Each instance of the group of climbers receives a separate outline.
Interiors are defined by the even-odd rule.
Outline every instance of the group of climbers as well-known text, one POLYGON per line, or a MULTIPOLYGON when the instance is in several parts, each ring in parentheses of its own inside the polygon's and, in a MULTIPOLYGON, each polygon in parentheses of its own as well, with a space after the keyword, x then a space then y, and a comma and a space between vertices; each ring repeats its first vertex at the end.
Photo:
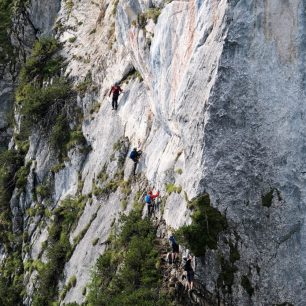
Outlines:
MULTIPOLYGON (((193 289, 194 274, 194 270, 192 264, 193 258, 191 254, 188 254, 187 258, 183 258, 183 263, 184 261, 183 267, 187 274, 187 285, 189 290, 193 289)), ((158 190, 154 195, 153 192, 154 188, 153 186, 153 190, 149 189, 145 196, 145 202, 147 207, 148 217, 151 217, 157 207, 155 200, 160 194, 158 190)), ((117 111, 118 105, 118 100, 119 96, 123 91, 120 86, 119 82, 115 82, 115 84, 110 88, 109 97, 112 93, 112 109, 117 111)), ((169 260, 169 264, 173 264, 177 262, 178 258, 179 250, 179 246, 175 239, 176 238, 172 235, 168 238, 172 249, 172 253, 170 253, 168 258, 169 260)), ((129 156, 134 163, 133 174, 135 177, 137 165, 142 154, 142 150, 138 149, 134 147, 129 156)))
MULTIPOLYGON (((187 254, 189 255, 183 259, 183 268, 187 275, 187 285, 189 290, 193 290, 194 272, 194 268, 193 270, 192 264, 193 258, 191 254, 187 254)), ((169 241, 172 249, 172 253, 168 254, 168 260, 169 264, 174 264, 178 261, 179 247, 178 243, 176 241, 174 236, 170 234, 169 241)))
POLYGON ((151 216, 155 210, 157 206, 156 202, 155 201, 156 198, 159 197, 159 191, 155 194, 154 195, 152 190, 149 190, 145 197, 145 202, 147 206, 148 214, 149 217, 151 217, 151 216))

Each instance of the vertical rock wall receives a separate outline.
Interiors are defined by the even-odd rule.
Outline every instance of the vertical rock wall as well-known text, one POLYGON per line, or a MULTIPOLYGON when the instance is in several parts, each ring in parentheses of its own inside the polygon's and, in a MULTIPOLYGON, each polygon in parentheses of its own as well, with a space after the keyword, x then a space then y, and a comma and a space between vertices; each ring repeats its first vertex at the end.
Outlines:
MULTIPOLYGON (((71 7, 62 1, 57 20, 57 38, 64 44, 62 53, 67 59, 66 73, 77 87, 90 74, 91 82, 84 93, 79 93, 78 104, 83 110, 84 118, 82 130, 93 151, 84 156, 77 150, 72 150, 64 168, 54 175, 54 207, 67 196, 76 194, 80 177, 83 182, 82 194, 87 195, 92 192, 95 181, 103 168, 111 178, 116 174, 120 154, 114 145, 127 136, 126 151, 140 143, 144 152, 138 170, 142 177, 131 185, 132 196, 128 199, 126 212, 132 208, 134 195, 148 185, 157 187, 167 198, 163 214, 169 228, 176 228, 190 221, 190 211, 187 207, 187 200, 205 192, 210 195, 212 205, 226 217, 230 229, 221 238, 217 250, 210 250, 199 262, 197 275, 212 293, 218 292, 228 305, 271 305, 289 302, 295 305, 303 305, 305 298, 304 243, 305 187, 305 122, 305 79, 304 75, 305 27, 305 8, 303 2, 282 0, 226 0, 172 1, 165 5, 157 1, 98 1, 75 1, 71 7), (228 258, 230 251, 229 241, 233 241, 241 257, 234 262, 236 269, 229 289, 220 280, 224 268, 220 263, 220 257, 228 258), (112 83, 122 80, 124 92, 120 98, 118 112, 111 111, 108 92, 112 83), (166 186, 170 183, 181 187, 182 192, 167 194, 166 186), (160 7, 155 21, 147 14, 154 4, 160 7), (127 78, 132 69, 137 69, 142 78, 127 78), (246 277, 254 291, 250 294, 242 280, 246 277), (139 22, 139 13, 144 13, 146 21, 144 25, 139 22), (95 111, 91 111, 98 102, 99 106, 95 111)), ((112 223, 124 209, 120 206, 123 193, 119 190, 102 197, 94 197, 87 204, 76 228, 71 235, 71 240, 87 228, 65 267, 64 278, 60 288, 74 275, 77 279, 76 286, 70 289, 61 303, 84 301, 83 290, 90 278, 90 271, 100 253, 104 251, 112 223), (91 243, 95 238, 99 238, 99 244, 91 243)), ((47 176, 52 164, 46 143, 36 135, 32 140, 27 159, 36 159, 35 171, 40 181, 47 176)), ((43 10, 42 3, 33 3, 36 13, 31 19, 36 26, 48 33, 59 4, 52 1, 48 5, 51 13, 38 13, 43 10)), ((38 228, 31 234, 31 257, 36 259, 41 250, 41 243, 46 237, 46 229, 38 228)), ((132 165, 127 158, 123 166, 125 180, 130 177, 132 165)), ((26 208, 33 205, 28 189, 26 208)), ((30 295, 32 283, 27 288, 30 295)))

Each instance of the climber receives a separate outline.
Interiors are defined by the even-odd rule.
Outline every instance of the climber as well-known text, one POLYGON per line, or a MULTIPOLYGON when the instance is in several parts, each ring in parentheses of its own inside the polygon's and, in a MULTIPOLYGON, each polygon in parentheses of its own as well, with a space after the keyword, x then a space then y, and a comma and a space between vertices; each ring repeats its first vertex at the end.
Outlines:
POLYGON ((111 88, 110 92, 109 93, 109 97, 112 93, 113 94, 112 101, 112 108, 113 110, 117 110, 118 106, 118 98, 121 92, 123 92, 123 91, 119 85, 119 82, 115 82, 115 83, 111 88))
POLYGON ((142 152, 141 150, 137 150, 136 146, 131 152, 129 156, 132 159, 134 163, 133 174, 135 177, 136 173, 136 168, 139 161, 140 155, 141 157, 142 152))
POLYGON ((154 199, 158 197, 159 195, 159 191, 154 195, 152 191, 150 189, 145 197, 145 201, 147 205, 148 209, 148 217, 150 217, 154 211, 154 199))
POLYGON ((171 260, 172 258, 172 263, 176 263, 175 262, 178 256, 179 250, 179 246, 176 241, 174 236, 172 234, 169 238, 169 241, 171 245, 172 249, 172 255, 171 260))
POLYGON ((187 260, 184 266, 184 269, 187 273, 187 275, 188 289, 191 290, 193 289, 194 273, 194 271, 192 267, 192 260, 193 258, 190 253, 187 258, 187 260))

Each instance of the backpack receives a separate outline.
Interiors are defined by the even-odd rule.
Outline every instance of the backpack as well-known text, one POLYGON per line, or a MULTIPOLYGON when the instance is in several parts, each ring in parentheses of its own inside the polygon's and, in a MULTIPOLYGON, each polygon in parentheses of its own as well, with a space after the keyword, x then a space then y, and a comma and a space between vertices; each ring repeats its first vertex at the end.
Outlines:
POLYGON ((149 195, 146 195, 145 198, 145 202, 149 204, 151 204, 151 199, 149 195))
POLYGON ((131 151, 130 156, 129 157, 133 160, 134 160, 136 156, 136 152, 135 151, 131 151))
POLYGON ((174 236, 170 236, 169 240, 171 243, 171 245, 177 244, 175 239, 174 236))

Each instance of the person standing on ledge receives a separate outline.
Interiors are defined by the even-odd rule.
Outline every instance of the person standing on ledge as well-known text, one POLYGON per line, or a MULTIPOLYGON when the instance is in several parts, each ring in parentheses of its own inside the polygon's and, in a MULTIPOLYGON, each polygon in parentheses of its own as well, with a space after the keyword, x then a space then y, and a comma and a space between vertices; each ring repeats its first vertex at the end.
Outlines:
POLYGON ((194 270, 192 266, 192 262, 193 258, 191 254, 189 254, 187 258, 186 264, 184 265, 184 269, 187 273, 187 275, 188 289, 191 290, 193 289, 194 275, 194 270))
POLYGON ((118 98, 121 92, 123 92, 123 91, 119 85, 119 82, 115 82, 115 83, 111 88, 110 92, 109 93, 109 97, 112 93, 113 94, 112 101, 112 108, 113 110, 117 110, 118 106, 118 98))
POLYGON ((176 261, 178 257, 179 251, 179 246, 175 239, 175 238, 172 234, 169 238, 169 241, 171 245, 172 249, 172 263, 174 264, 176 261))

